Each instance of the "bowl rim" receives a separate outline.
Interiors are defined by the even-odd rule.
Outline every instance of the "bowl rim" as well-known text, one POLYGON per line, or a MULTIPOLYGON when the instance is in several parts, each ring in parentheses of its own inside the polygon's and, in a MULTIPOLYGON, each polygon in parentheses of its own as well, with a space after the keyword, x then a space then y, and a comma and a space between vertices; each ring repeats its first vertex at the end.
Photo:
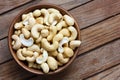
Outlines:
POLYGON ((37 7, 45 8, 41 6, 51 6, 46 8, 50 8, 51 7, 52 8, 59 9, 60 13, 61 11, 65 11, 63 12, 65 13, 73 18, 74 18, 75 22, 75 24, 74 25, 78 33, 77 40, 81 40, 80 32, 80 28, 76 20, 72 14, 67 11, 67 10, 62 7, 58 6, 54 4, 48 3, 40 3, 40 4, 29 6, 31 7, 26 8, 19 12, 16 16, 12 21, 9 28, 8 35, 8 45, 10 52, 10 53, 19 66, 20 66, 24 69, 32 73, 40 75, 50 75, 58 73, 62 71, 68 67, 75 59, 78 53, 80 47, 77 48, 74 52, 75 52, 73 56, 72 58, 71 56, 71 58, 68 63, 67 63, 63 66, 62 67, 57 69, 57 70, 50 72, 46 73, 48 74, 41 72, 43 71, 37 71, 39 70, 33 71, 36 69, 32 69, 27 66, 28 65, 25 66, 23 62, 19 60, 18 59, 15 54, 14 50, 12 48, 12 44, 11 46, 12 40, 11 38, 12 34, 12 30, 14 29, 14 25, 16 22, 21 16, 21 15, 25 13, 25 11, 30 10, 31 10, 31 11, 28 12, 34 11, 33 10, 30 9, 34 8, 35 11, 36 6, 37 7))

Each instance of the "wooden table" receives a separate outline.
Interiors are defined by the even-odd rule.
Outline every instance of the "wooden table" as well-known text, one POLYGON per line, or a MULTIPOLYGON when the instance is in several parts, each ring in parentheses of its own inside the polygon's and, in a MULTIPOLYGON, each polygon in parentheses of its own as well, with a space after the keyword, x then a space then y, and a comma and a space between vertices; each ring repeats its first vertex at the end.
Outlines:
POLYGON ((120 0, 0 0, 0 80, 81 80, 120 80, 120 0), (52 76, 45 77, 47 76, 42 76, 36 75, 26 71, 17 65, 17 64, 13 59, 8 48, 8 44, 7 40, 8 32, 9 27, 12 20, 21 10, 32 5, 43 3, 43 2, 47 2, 56 4, 68 10, 77 20, 80 26, 81 32, 82 43, 77 57, 71 66, 67 68, 68 69, 63 72, 52 76))

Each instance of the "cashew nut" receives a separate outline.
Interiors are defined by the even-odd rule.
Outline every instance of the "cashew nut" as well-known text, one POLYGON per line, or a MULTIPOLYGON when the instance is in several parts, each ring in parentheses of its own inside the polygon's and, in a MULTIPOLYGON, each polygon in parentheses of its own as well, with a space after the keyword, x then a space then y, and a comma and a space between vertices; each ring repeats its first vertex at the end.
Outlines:
POLYGON ((34 63, 35 62, 28 62, 28 67, 33 67, 34 63))
POLYGON ((70 42, 70 46, 73 50, 77 47, 80 46, 81 42, 81 41, 78 40, 74 40, 70 42))
POLYGON ((63 53, 64 51, 63 47, 62 47, 64 44, 69 42, 69 41, 68 37, 65 37, 60 41, 58 49, 59 53, 63 53))
POLYGON ((58 47, 58 42, 56 41, 53 42, 53 44, 51 44, 47 41, 48 40, 44 38, 41 40, 41 44, 44 49, 48 51, 55 51, 58 47))
POLYGON ((34 41, 32 37, 28 39, 25 39, 23 34, 20 34, 20 42, 25 46, 31 46, 32 45, 34 41))
POLYGON ((31 35, 35 38, 37 39, 40 35, 39 31, 43 29, 44 27, 44 26, 40 24, 36 24, 32 27, 31 31, 31 35))
POLYGON ((45 15, 44 16, 44 23, 47 25, 49 25, 48 21, 49 15, 49 14, 48 10, 44 9, 41 9, 41 14, 45 15))
POLYGON ((16 54, 19 60, 25 61, 23 60, 27 59, 22 55, 22 49, 18 49, 16 54))
POLYGON ((32 57, 28 56, 26 57, 26 61, 31 62, 35 62, 36 58, 40 55, 39 54, 38 52, 34 52, 32 57))
POLYGON ((37 19, 36 17, 36 22, 40 24, 43 24, 43 17, 38 17, 37 19))
POLYGON ((60 13, 57 9, 51 8, 49 8, 48 11, 50 14, 53 13, 60 13))
POLYGON ((49 23, 52 24, 54 22, 52 21, 59 20, 62 18, 62 15, 59 13, 51 13, 49 16, 49 23))
POLYGON ((41 30, 41 35, 42 37, 46 37, 50 34, 49 33, 48 29, 45 29, 41 30))
POLYGON ((22 22, 18 22, 20 23, 15 23, 14 28, 17 29, 21 29, 23 26, 22 22))
POLYGON ((70 33, 68 29, 66 28, 64 28, 58 32, 61 34, 64 34, 62 35, 67 37, 70 36, 70 33))
POLYGON ((49 71, 49 67, 47 63, 43 63, 42 62, 41 67, 44 73, 48 73, 49 71))
POLYGON ((36 24, 36 22, 35 18, 31 17, 30 17, 28 21, 31 28, 36 24))
POLYGON ((68 62, 69 60, 69 58, 64 58, 63 54, 59 53, 57 56, 57 60, 58 59, 60 63, 64 64, 68 62))
POLYGON ((37 10, 33 11, 33 16, 38 17, 41 15, 41 11, 39 9, 35 9, 37 10))
POLYGON ((21 45, 22 46, 20 38, 16 35, 12 35, 12 39, 16 42, 15 43, 13 46, 14 51, 15 50, 20 49, 21 45))
POLYGON ((22 33, 24 34, 25 38, 29 38, 30 37, 30 33, 26 28, 22 28, 22 33))
POLYGON ((57 50, 55 51, 49 52, 49 56, 51 56, 56 57, 58 54, 57 50))
POLYGON ((21 30, 18 30, 14 32, 14 34, 19 36, 21 34, 21 30))
POLYGON ((36 58, 36 62, 37 64, 41 64, 45 62, 46 61, 47 61, 48 56, 48 52, 45 50, 43 50, 43 54, 41 55, 36 58))
POLYGON ((56 70, 58 67, 57 61, 54 59, 56 58, 54 58, 50 56, 49 56, 47 60, 48 65, 51 70, 56 70))
POLYGON ((34 44, 26 49, 28 49, 28 50, 32 51, 36 52, 35 51, 39 53, 40 53, 40 47, 38 45, 34 44))
POLYGON ((67 25, 65 21, 61 21, 56 25, 57 29, 57 30, 61 30, 63 26, 64 27, 67 27, 67 25))
POLYGON ((28 50, 25 48, 23 48, 22 51, 23 56, 33 56, 34 52, 33 54, 33 51, 28 50))
POLYGON ((72 26, 68 27, 68 28, 71 33, 71 36, 69 38, 70 41, 75 40, 77 37, 77 30, 72 26))
POLYGON ((57 28, 55 26, 51 26, 50 29, 50 33, 48 37, 47 38, 48 41, 51 41, 56 34, 57 32, 57 28))
POLYGON ((53 42, 62 40, 63 39, 63 35, 59 33, 60 34, 55 35, 53 39, 53 42))
POLYGON ((63 54, 67 57, 69 58, 73 56, 74 53, 72 49, 68 47, 64 47, 64 51, 63 54))
POLYGON ((66 23, 70 26, 74 25, 74 19, 71 17, 67 15, 63 15, 65 16, 63 17, 66 23))
POLYGON ((12 47, 15 43, 15 42, 13 39, 12 43, 12 47))
POLYGON ((38 39, 37 38, 36 43, 40 43, 42 39, 42 38, 41 34, 38 39))

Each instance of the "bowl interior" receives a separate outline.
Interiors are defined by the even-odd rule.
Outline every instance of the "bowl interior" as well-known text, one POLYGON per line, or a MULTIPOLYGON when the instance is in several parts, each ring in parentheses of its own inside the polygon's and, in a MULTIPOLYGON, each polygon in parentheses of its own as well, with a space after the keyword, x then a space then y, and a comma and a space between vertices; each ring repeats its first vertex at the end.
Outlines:
MULTIPOLYGON (((35 10, 36 9, 38 9, 47 8, 45 9, 50 8, 54 8, 60 11, 63 15, 66 14, 71 15, 69 16, 74 17, 64 9, 55 5, 51 4, 41 4, 39 5, 33 6, 26 9, 25 9, 18 14, 13 21, 11 25, 9 30, 8 37, 9 48, 12 55, 16 62, 22 67, 28 71, 36 74, 41 74, 42 75, 46 73, 44 73, 40 70, 35 69, 31 68, 30 68, 23 62, 19 60, 18 59, 16 55, 14 50, 12 48, 12 44, 11 46, 12 40, 12 38, 11 37, 14 31, 14 25, 15 23, 20 21, 21 19, 22 14, 28 13, 35 10)), ((69 61, 68 63, 63 66, 58 68, 57 70, 53 71, 51 71, 45 75, 51 74, 54 74, 59 72, 65 69, 66 67, 72 63, 76 56, 78 52, 78 48, 77 47, 74 51, 75 54, 74 55, 69 61)), ((80 40, 80 30, 78 25, 76 21, 75 22, 74 26, 77 30, 78 34, 77 39, 80 40)))

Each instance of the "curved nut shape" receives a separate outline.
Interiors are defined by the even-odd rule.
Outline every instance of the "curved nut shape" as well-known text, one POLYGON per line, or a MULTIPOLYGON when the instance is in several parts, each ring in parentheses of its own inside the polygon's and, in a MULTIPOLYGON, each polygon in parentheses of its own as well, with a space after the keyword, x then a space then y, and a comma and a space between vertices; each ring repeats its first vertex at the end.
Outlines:
POLYGON ((51 24, 56 20, 60 20, 62 17, 63 16, 59 13, 51 13, 49 16, 49 23, 51 24))
POLYGON ((61 30, 63 26, 64 27, 67 27, 67 25, 65 21, 61 21, 56 25, 57 29, 57 30, 61 30))
POLYGON ((39 9, 35 9, 37 10, 33 11, 33 16, 38 17, 41 15, 41 11, 39 9))
POLYGON ((53 44, 51 44, 46 40, 48 39, 43 38, 41 42, 43 48, 48 51, 55 51, 58 47, 58 42, 56 41, 53 42, 53 44))
POLYGON ((62 46, 67 43, 69 42, 69 41, 68 37, 65 37, 60 41, 58 49, 59 53, 63 53, 64 51, 63 47, 62 46))
POLYGON ((63 39, 63 35, 59 33, 60 34, 55 35, 53 39, 53 42, 58 41, 58 42, 63 39))
POLYGON ((41 9, 41 14, 45 15, 44 16, 44 23, 47 25, 49 25, 48 21, 49 15, 49 14, 48 10, 44 9, 41 9))
POLYGON ((34 42, 33 38, 25 39, 23 34, 20 34, 20 40, 23 45, 28 47, 29 46, 33 45, 34 42))
POLYGON ((47 60, 48 65, 51 70, 56 70, 58 67, 57 61, 54 59, 56 58, 54 58, 50 56, 49 56, 47 60))
POLYGON ((68 28, 71 33, 71 36, 69 38, 70 41, 75 40, 77 37, 77 30, 72 26, 68 27, 68 28))
POLYGON ((69 58, 73 56, 74 53, 72 49, 68 47, 64 47, 64 51, 63 54, 67 57, 69 58))
POLYGON ((43 24, 44 19, 42 18, 44 17, 38 17, 37 19, 36 17, 36 22, 39 24, 43 24))
POLYGON ((64 58, 63 54, 59 53, 57 56, 58 61, 63 64, 67 63, 69 60, 69 58, 64 58))
POLYGON ((57 50, 55 51, 49 52, 49 56, 51 56, 56 57, 58 54, 57 50))
POLYGON ((28 49, 28 50, 40 53, 40 51, 41 51, 39 46, 35 44, 34 44, 26 49, 28 49))
POLYGON ((70 41, 70 49, 71 47, 74 51, 75 48, 80 46, 81 42, 82 41, 76 40, 72 40, 74 41, 70 41))
POLYGON ((49 8, 48 11, 50 14, 53 13, 60 13, 59 10, 53 8, 49 8))
POLYGON ((64 28, 58 32, 61 34, 64 34, 62 35, 66 37, 70 36, 70 33, 68 29, 66 28, 64 28))
POLYGON ((16 54, 18 58, 18 59, 23 61, 27 59, 22 55, 22 49, 18 49, 16 54))
POLYGON ((15 50, 20 49, 21 45, 22 46, 20 38, 16 35, 12 35, 12 38, 15 42, 13 46, 14 51, 15 50))
POLYGON ((35 18, 31 17, 28 19, 28 22, 31 28, 36 24, 36 22, 35 18))
POLYGON ((33 54, 33 51, 28 50, 25 48, 22 49, 22 54, 25 56, 33 56, 34 52, 33 54))
POLYGON ((31 35, 34 36, 32 37, 37 39, 40 35, 39 31, 43 29, 44 27, 44 26, 40 24, 36 24, 32 27, 31 31, 31 35))
POLYGON ((37 38, 36 43, 40 43, 42 39, 42 38, 41 34, 38 39, 37 38))
POLYGON ((41 30, 41 35, 42 37, 46 37, 50 34, 49 33, 48 29, 45 29, 41 30))
POLYGON ((67 15, 63 15, 65 16, 63 17, 66 23, 70 26, 74 25, 74 19, 71 17, 67 15))
POLYGON ((22 28, 22 33, 24 34, 25 38, 29 38, 30 37, 30 33, 26 28, 22 28))
POLYGON ((43 50, 43 52, 42 56, 38 56, 36 59, 36 63, 39 64, 41 64, 45 62, 46 61, 47 61, 48 56, 48 52, 45 50, 43 50))
POLYGON ((18 36, 21 34, 21 30, 18 30, 13 33, 18 36))
POLYGON ((15 23, 14 28, 19 30, 19 28, 20 30, 23 26, 22 22, 18 22, 20 23, 15 23))
POLYGON ((48 41, 51 41, 56 34, 57 32, 57 28, 55 26, 51 26, 50 29, 50 33, 48 37, 47 38, 48 41))
POLYGON ((42 62, 41 67, 44 73, 48 73, 49 71, 49 67, 47 63, 43 63, 42 62))
POLYGON ((26 57, 26 61, 31 62, 35 62, 36 58, 40 55, 38 54, 40 53, 34 52, 32 57, 28 56, 26 57))

